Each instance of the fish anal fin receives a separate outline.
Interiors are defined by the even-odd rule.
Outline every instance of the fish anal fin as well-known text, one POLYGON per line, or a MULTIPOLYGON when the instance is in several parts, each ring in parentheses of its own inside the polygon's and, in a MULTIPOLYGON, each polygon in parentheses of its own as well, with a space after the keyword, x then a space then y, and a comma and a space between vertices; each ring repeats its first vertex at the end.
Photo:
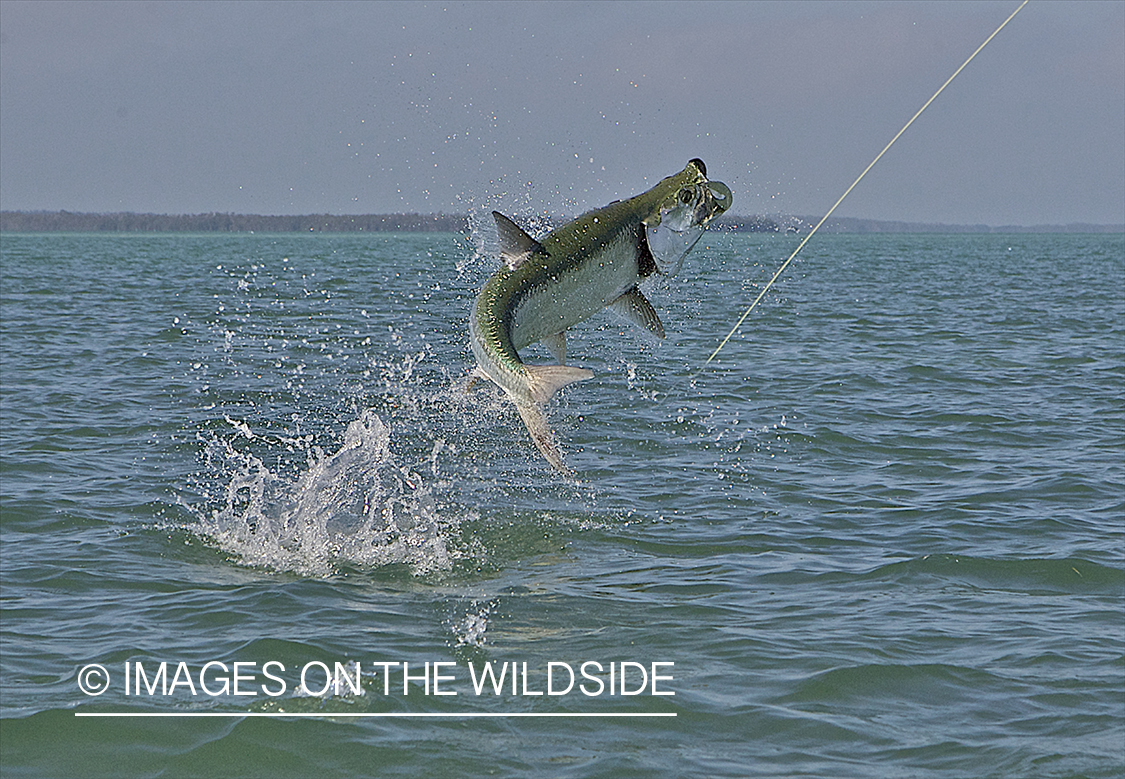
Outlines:
POLYGON ((565 331, 548 336, 540 340, 547 348, 560 366, 565 365, 566 349, 566 336, 565 331))
POLYGON ((511 219, 498 211, 492 211, 496 223, 498 233, 500 256, 513 271, 531 256, 538 253, 545 253, 544 247, 521 228, 511 219))
POLYGON ((664 328, 655 310, 651 304, 635 286, 633 289, 627 292, 609 304, 608 308, 637 325, 649 331, 658 338, 663 339, 665 335, 664 328))

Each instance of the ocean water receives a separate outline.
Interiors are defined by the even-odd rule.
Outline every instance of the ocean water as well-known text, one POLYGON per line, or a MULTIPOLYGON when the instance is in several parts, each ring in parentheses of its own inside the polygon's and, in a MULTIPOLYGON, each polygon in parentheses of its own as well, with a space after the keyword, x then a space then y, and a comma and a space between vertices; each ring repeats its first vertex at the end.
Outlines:
POLYGON ((474 293, 494 267, 482 245, 458 235, 2 235, 0 253, 0 772, 5 777, 756 777, 1115 777, 1125 772, 1125 238, 1121 235, 818 235, 715 362, 693 375, 795 243, 793 236, 708 234, 675 277, 647 290, 670 335, 658 343, 607 313, 573 331, 570 363, 594 369, 595 379, 566 388, 549 413, 577 480, 556 476, 530 443, 513 407, 489 386, 468 392, 467 315, 474 293))

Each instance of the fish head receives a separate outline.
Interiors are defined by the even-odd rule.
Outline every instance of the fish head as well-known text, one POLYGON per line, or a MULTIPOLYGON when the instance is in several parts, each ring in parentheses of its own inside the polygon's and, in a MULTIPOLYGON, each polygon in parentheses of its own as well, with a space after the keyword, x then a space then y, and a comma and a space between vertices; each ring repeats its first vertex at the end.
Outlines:
POLYGON ((664 180, 655 188, 660 198, 651 215, 644 220, 649 249, 660 272, 670 276, 678 272, 684 258, 699 239, 710 222, 729 208, 732 201, 732 193, 725 183, 707 180, 705 164, 700 159, 692 159, 682 172, 664 180))

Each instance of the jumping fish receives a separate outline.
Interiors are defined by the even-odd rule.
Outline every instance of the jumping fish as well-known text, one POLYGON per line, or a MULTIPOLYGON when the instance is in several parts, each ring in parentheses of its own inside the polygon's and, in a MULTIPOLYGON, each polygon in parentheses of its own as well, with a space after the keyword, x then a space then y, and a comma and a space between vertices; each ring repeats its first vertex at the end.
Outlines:
POLYGON ((683 171, 665 179, 646 192, 587 213, 535 240, 511 219, 494 210, 503 267, 489 279, 477 297, 470 319, 470 340, 478 365, 474 373, 498 384, 514 402, 536 446, 551 465, 563 474, 569 474, 544 415, 544 406, 561 386, 593 377, 592 371, 565 365, 566 330, 607 307, 663 339, 665 330, 653 307, 637 286, 652 274, 674 275, 711 220, 729 209, 733 194, 725 184, 707 179, 704 162, 692 158, 683 171), (558 361, 558 365, 526 365, 517 351, 541 341, 558 361))

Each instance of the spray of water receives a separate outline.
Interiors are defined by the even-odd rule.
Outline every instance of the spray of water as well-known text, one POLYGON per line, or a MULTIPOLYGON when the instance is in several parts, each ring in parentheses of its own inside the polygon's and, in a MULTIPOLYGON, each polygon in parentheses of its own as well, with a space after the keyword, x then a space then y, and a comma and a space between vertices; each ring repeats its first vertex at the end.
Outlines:
POLYGON ((397 464, 391 452, 389 431, 375 412, 366 411, 348 426, 339 449, 331 454, 313 450, 307 468, 291 478, 270 470, 256 455, 236 450, 228 440, 211 441, 212 455, 223 458, 233 473, 219 506, 201 519, 200 530, 221 548, 249 565, 316 575, 331 574, 343 566, 375 567, 403 563, 419 574, 450 569, 458 554, 450 549, 447 522, 440 517, 430 488, 416 471, 397 464))

